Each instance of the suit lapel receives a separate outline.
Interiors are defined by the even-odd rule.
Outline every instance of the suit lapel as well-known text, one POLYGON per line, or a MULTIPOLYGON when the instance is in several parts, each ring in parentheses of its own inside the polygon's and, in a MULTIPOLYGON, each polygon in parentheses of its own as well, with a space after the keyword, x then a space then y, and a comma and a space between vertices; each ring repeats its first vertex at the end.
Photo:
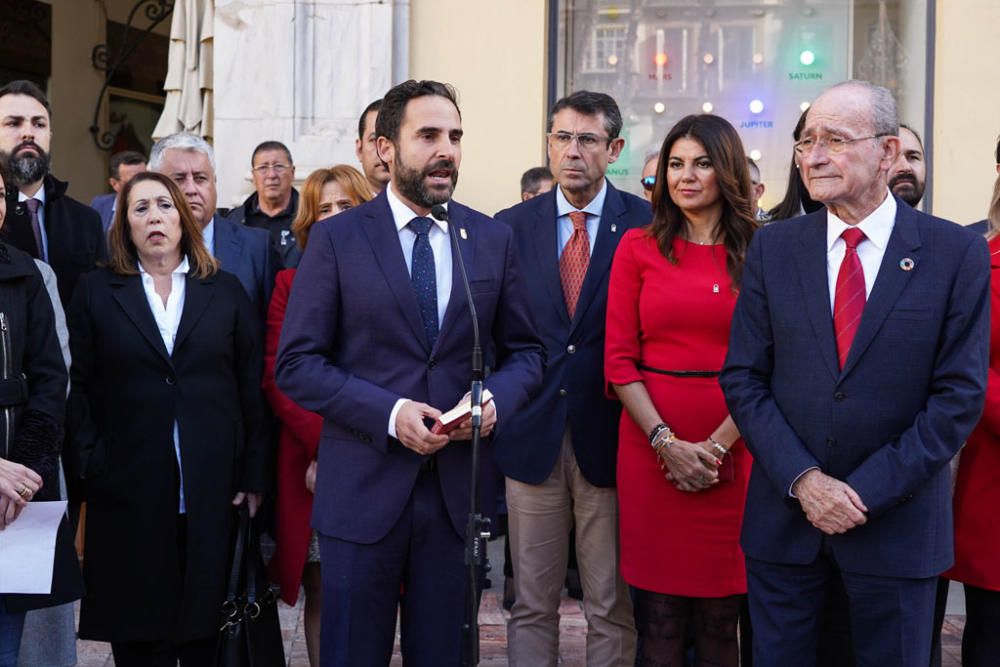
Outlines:
POLYGON ((174 345, 174 352, 178 350, 206 310, 211 300, 212 293, 208 286, 214 282, 211 278, 201 279, 193 277, 189 274, 186 280, 185 286, 184 305, 174 345))
POLYGON ((240 235, 233 233, 230 225, 234 224, 216 215, 214 233, 214 255, 220 262, 221 268, 235 275, 240 264, 243 241, 240 235))
POLYGON ((593 301, 600 285, 605 281, 614 256, 618 238, 625 230, 624 223, 620 232, 618 228, 618 221, 626 212, 625 204, 617 190, 608 182, 606 195, 594 246, 579 298, 576 311, 570 329, 571 333, 575 330, 593 301))
MULTIPOLYGON (((444 335, 454 323, 456 317, 468 317, 467 298, 457 257, 452 248, 452 289, 435 347, 439 345, 444 335)), ((458 247, 470 280, 475 274, 474 265, 478 240, 475 227, 467 227, 468 221, 467 211, 462 207, 453 202, 449 207, 450 224, 456 225, 456 231, 465 230, 468 238, 464 238, 461 233, 457 234, 458 240, 458 247)))
POLYGON ((826 233, 826 210, 822 209, 801 219, 800 251, 794 254, 805 298, 806 311, 814 331, 818 345, 819 353, 833 376, 837 378, 840 374, 830 303, 826 233))
POLYGON ((542 196, 549 199, 538 208, 538 216, 539 242, 535 244, 536 258, 536 265, 541 273, 541 282, 549 293, 549 299, 566 328, 571 324, 562 287, 559 265, 558 228, 555 192, 555 188, 542 196))
POLYGON ((905 271, 900 268, 900 263, 905 257, 913 260, 915 270, 920 271, 920 260, 919 255, 920 241, 915 212, 910 208, 897 202, 897 213, 894 227, 889 239, 878 273, 844 366, 843 372, 844 376, 855 366, 858 360, 870 344, 910 279, 913 271, 905 271))
POLYGON ((373 251, 376 260, 387 282, 397 301, 404 316, 415 334, 415 338, 429 352, 418 303, 407 269, 394 219, 385 194, 381 193, 366 210, 366 217, 363 227, 373 251))
POLYGON ((140 276, 116 276, 112 280, 114 298, 135 326, 151 345, 167 363, 171 365, 171 359, 165 347, 149 305, 141 280, 140 276))

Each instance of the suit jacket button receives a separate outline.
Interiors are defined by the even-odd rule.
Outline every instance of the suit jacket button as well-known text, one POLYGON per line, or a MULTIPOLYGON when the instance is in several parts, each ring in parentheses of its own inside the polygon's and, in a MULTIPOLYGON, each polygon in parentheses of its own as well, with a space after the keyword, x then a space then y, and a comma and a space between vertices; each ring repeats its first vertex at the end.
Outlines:
POLYGON ((828 447, 835 447, 837 443, 835 439, 831 437, 828 437, 826 443, 828 447))
POLYGON ((839 392, 839 391, 834 394, 834 399, 837 401, 842 401, 848 396, 843 392, 839 392))
POLYGON ((567 353, 569 354, 573 354, 577 351, 575 350, 577 349, 575 345, 570 344, 567 348, 567 353))
POLYGON ((430 369, 434 369, 436 365, 436 361, 433 357, 428 362, 428 368, 430 369))
POLYGON ((170 375, 165 378, 165 380, 166 384, 172 386, 176 384, 176 379, 174 376, 170 375))
POLYGON ((562 397, 566 397, 568 394, 567 390, 563 389, 560 389, 559 392, 559 396, 562 397))

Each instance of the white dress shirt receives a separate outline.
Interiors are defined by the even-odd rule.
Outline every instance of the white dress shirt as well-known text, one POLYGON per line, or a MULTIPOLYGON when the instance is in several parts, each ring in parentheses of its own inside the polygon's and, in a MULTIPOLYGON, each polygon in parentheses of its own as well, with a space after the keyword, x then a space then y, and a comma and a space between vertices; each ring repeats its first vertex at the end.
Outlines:
MULTIPOLYGON (((887 189, 884 201, 870 214, 854 226, 864 232, 866 239, 857 245, 857 253, 863 269, 865 281, 866 300, 869 298, 880 268, 895 222, 897 207, 895 199, 887 189)), ((851 226, 827 210, 827 244, 828 282, 831 314, 834 310, 837 277, 846 252, 846 243, 841 237, 844 231, 851 226)), ((820 468, 812 467, 805 470, 795 478, 789 488, 789 496, 796 497, 792 491, 796 482, 808 471, 820 468)))
POLYGON ((570 212, 580 210, 587 214, 586 221, 590 253, 592 257, 607 192, 607 182, 605 178, 599 192, 584 208, 578 209, 567 200, 560 186, 556 186, 557 228, 558 253, 557 257, 561 257, 562 253, 574 232, 573 224, 569 216, 570 212))
POLYGON ((40 203, 37 210, 37 215, 39 224, 41 241, 42 246, 41 251, 41 259, 47 263, 49 262, 47 233, 45 225, 45 211, 46 195, 44 182, 35 194, 30 197, 19 191, 18 196, 18 201, 21 205, 29 199, 37 199, 40 203))
MULTIPOLYGON (((434 256, 439 329, 443 321, 450 298, 452 286, 452 264, 451 243, 447 223, 427 216, 433 223, 428 232, 428 239, 434 256)), ((417 235, 415 231, 408 226, 411 220, 419 216, 402 201, 394 191, 395 185, 391 184, 385 190, 398 234, 408 273, 412 272, 412 254, 417 235)), ((395 423, 397 414, 404 403, 410 399, 400 398, 395 404, 390 414, 387 433, 392 437, 396 437, 395 423)))
MULTIPOLYGON (((182 316, 185 297, 186 279, 190 264, 185 256, 172 273, 171 290, 165 305, 155 289, 153 277, 144 268, 140 262, 138 266, 144 291, 168 355, 172 355, 179 325, 182 316)), ((178 513, 182 514, 186 513, 178 424, 175 418, 173 429, 173 440, 179 475, 179 500, 178 513)))
POLYGON ((213 257, 215 256, 214 247, 214 215, 205 226, 202 231, 204 245, 208 251, 213 257))
MULTIPOLYGON (((863 269, 865 281, 866 300, 870 295, 879 271, 895 221, 897 206, 895 199, 887 190, 885 199, 873 212, 854 227, 865 233, 866 238, 857 246, 857 253, 863 269)), ((828 210, 827 215, 827 253, 829 294, 832 313, 834 305, 837 278, 846 250, 846 244, 840 235, 850 226, 828 210)))

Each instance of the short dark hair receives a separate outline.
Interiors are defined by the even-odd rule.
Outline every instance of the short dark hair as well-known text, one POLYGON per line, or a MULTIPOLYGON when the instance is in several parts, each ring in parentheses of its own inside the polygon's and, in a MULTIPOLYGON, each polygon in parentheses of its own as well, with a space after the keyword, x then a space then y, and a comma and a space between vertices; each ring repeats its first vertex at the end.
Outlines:
POLYGON ((553 108, 548 120, 548 131, 551 132, 555 116, 564 109, 568 108, 584 115, 593 116, 599 114, 603 115, 605 130, 610 139, 616 138, 620 135, 623 125, 622 117, 619 107, 613 98, 605 93, 582 90, 573 93, 557 101, 553 108))
POLYGON ((367 115, 372 112, 377 112, 381 109, 383 100, 380 98, 368 104, 363 111, 360 116, 358 124, 358 138, 363 142, 365 139, 364 133, 367 115))
POLYGON ((253 166, 253 162, 257 154, 264 151, 272 151, 279 150, 285 153, 288 159, 289 163, 293 163, 293 159, 289 150, 286 145, 281 142, 274 140, 268 140, 257 145, 251 156, 251 166, 253 166))
POLYGON ((133 166, 141 164, 145 165, 148 161, 145 155, 136 151, 127 150, 113 154, 110 159, 109 166, 110 176, 116 180, 120 180, 120 168, 122 165, 133 166))
POLYGON ((924 148, 923 142, 919 133, 915 129, 908 125, 903 123, 899 123, 900 130, 905 129, 909 131, 916 137, 922 151, 924 148))
POLYGON ((23 95, 28 96, 36 100, 45 108, 51 120, 52 109, 45 94, 38 85, 31 81, 22 79, 12 81, 1 87, 0 88, 0 98, 9 95, 23 95))
POLYGON ((553 174, 547 166, 529 168, 522 176, 520 182, 520 188, 522 193, 536 194, 540 188, 541 182, 547 180, 551 181, 554 180, 553 174))
POLYGON ((376 124, 376 137, 387 137, 394 144, 398 143, 399 133, 405 113, 406 107, 410 100, 421 97, 434 95, 444 97, 453 103, 461 118, 461 114, 458 104, 456 91, 452 85, 430 80, 417 81, 412 79, 395 86, 389 90, 383 98, 376 124))

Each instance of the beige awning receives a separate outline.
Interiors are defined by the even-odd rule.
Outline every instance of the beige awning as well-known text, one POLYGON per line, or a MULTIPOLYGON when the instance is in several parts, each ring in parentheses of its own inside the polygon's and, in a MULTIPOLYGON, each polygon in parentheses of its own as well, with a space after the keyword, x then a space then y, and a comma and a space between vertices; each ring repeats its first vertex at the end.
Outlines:
POLYGON ((213 38, 214 0, 176 0, 173 11, 168 62, 168 71, 164 87, 166 98, 164 109, 153 134, 155 140, 179 131, 187 131, 211 139, 213 135, 213 38))

